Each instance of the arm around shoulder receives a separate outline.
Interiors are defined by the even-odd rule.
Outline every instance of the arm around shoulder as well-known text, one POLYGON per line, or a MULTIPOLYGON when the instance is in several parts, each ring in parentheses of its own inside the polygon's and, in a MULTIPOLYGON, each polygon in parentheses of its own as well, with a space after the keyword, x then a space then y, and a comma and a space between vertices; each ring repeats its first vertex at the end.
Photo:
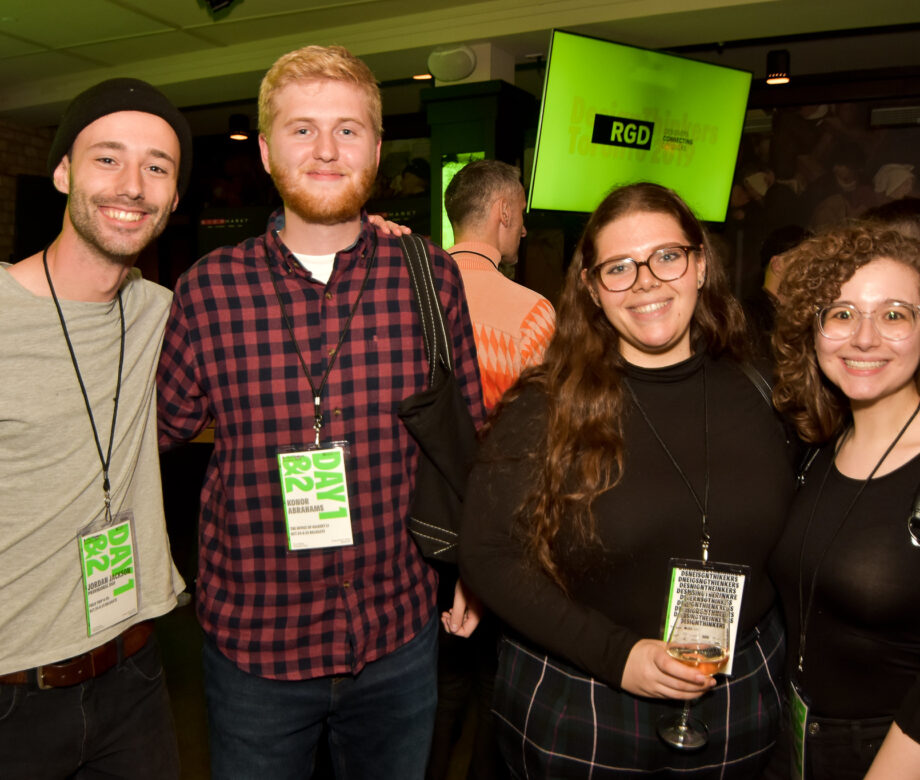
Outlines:
POLYGON ((201 387, 196 355, 192 345, 187 321, 178 296, 173 299, 168 318, 156 377, 158 394, 157 411, 160 450, 165 450, 176 444, 192 439, 210 422, 207 399, 201 387))

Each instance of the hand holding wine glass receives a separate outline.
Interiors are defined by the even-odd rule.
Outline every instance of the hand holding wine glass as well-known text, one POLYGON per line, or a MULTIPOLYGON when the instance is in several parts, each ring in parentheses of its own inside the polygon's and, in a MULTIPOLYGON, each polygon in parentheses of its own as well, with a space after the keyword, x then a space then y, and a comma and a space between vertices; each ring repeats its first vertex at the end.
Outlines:
MULTIPOLYGON (((713 675, 723 670, 730 658, 730 614, 728 604, 721 605, 716 609, 702 609, 698 604, 682 601, 668 640, 668 655, 704 674, 713 675)), ((679 749, 697 749, 705 746, 708 739, 708 728, 704 723, 690 716, 691 701, 687 701, 678 717, 666 716, 660 720, 658 730, 659 735, 667 744, 679 749)))
POLYGON ((722 671, 728 662, 729 656, 728 649, 716 643, 702 643, 698 641, 676 644, 669 644, 667 653, 672 657, 683 663, 696 668, 703 674, 713 675, 722 671))

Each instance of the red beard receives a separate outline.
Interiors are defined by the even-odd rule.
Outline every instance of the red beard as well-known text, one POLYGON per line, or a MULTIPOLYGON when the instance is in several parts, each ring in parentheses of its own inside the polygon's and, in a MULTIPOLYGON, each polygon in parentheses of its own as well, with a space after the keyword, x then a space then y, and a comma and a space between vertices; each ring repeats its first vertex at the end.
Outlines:
POLYGON ((285 206, 305 222, 326 225, 334 225, 346 222, 357 217, 369 197, 373 187, 376 174, 376 165, 371 165, 359 172, 357 179, 350 180, 348 187, 335 196, 311 192, 304 184, 303 177, 296 171, 280 170, 271 163, 271 175, 277 189, 283 200, 285 206))

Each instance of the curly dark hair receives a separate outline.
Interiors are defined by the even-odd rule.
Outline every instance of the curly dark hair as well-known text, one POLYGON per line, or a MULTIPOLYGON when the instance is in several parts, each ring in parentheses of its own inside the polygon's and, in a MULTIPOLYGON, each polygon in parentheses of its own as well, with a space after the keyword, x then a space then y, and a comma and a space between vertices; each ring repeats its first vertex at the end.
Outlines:
POLYGON ((557 538, 582 546, 598 539, 590 505, 598 495, 616 484, 622 473, 624 448, 622 426, 626 405, 622 381, 624 365, 619 350, 620 335, 594 302, 581 274, 596 263, 598 233, 620 217, 642 212, 659 213, 673 217, 682 228, 688 244, 702 246, 706 259, 706 273, 690 327, 692 350, 741 361, 747 357, 746 327, 742 310, 730 293, 727 279, 702 225, 676 192, 652 183, 637 183, 616 189, 607 196, 590 217, 568 270, 557 312, 555 333, 541 365, 525 372, 506 395, 496 414, 527 386, 538 386, 545 394, 548 405, 547 429, 537 459, 537 478, 518 513, 518 523, 534 561, 563 589, 566 579, 556 558, 557 538))
MULTIPOLYGON (((881 257, 891 258, 912 268, 920 275, 920 242, 888 227, 864 221, 834 228, 808 239, 785 255, 785 274, 779 288, 780 300, 772 344, 776 357, 776 382, 773 395, 775 405, 795 426, 804 442, 820 444, 831 440, 850 420, 849 399, 820 371, 815 350, 816 311, 837 300, 842 286, 862 267, 881 257)), ((920 384, 920 368, 917 379, 920 384)))

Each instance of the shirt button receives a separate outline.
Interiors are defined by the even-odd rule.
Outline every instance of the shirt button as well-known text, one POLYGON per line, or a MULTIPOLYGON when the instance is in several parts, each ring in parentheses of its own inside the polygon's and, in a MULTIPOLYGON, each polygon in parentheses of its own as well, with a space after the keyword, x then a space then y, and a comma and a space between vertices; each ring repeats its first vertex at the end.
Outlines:
POLYGON ((809 736, 813 736, 817 735, 820 731, 820 724, 816 722, 810 722, 807 727, 807 729, 809 736))
POLYGON ((345 580, 343 584, 343 587, 347 589, 347 588, 351 587, 351 584, 349 580, 345 580))
POLYGON ((339 408, 335 408, 333 411, 333 415, 336 416, 341 416, 343 411, 339 408))
POLYGON ((335 348, 332 348, 328 350, 328 356, 331 357, 335 354, 335 348))
POLYGON ((325 298, 330 301, 333 300, 334 296, 332 292, 327 291, 325 294, 325 298))

